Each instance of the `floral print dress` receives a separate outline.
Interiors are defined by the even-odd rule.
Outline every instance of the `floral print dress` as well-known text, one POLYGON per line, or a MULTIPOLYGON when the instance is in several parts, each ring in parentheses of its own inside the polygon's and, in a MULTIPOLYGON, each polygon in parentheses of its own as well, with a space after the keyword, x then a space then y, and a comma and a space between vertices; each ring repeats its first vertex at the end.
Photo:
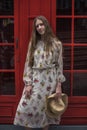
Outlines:
POLYGON ((32 68, 30 68, 28 64, 29 58, 29 50, 28 52, 25 64, 23 79, 25 85, 32 85, 32 93, 30 97, 26 97, 25 93, 25 86, 24 89, 22 95, 22 96, 18 105, 15 117, 14 122, 15 125, 19 125, 27 127, 36 128, 42 128, 50 124, 59 124, 60 120, 60 117, 57 118, 59 119, 50 118, 46 115, 45 110, 45 106, 46 96, 51 95, 54 91, 55 93, 57 82, 64 82, 65 80, 65 78, 63 74, 63 69, 62 52, 62 45, 60 41, 59 44, 58 48, 55 48, 54 53, 50 52, 48 56, 46 56, 46 52, 44 50, 44 45, 43 41, 39 41, 36 48, 34 55, 34 64, 32 68))

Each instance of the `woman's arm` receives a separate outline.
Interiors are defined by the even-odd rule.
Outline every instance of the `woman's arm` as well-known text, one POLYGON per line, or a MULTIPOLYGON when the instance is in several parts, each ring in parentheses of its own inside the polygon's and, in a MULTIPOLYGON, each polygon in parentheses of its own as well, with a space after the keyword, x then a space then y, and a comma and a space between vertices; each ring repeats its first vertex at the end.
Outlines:
POLYGON ((63 74, 63 62, 62 49, 62 44, 63 43, 59 42, 59 55, 58 60, 57 73, 57 82, 56 91, 57 95, 61 96, 59 95, 62 93, 62 89, 61 86, 64 81, 65 81, 65 76, 63 74))
POLYGON ((24 68, 23 79, 24 83, 26 87, 28 86, 32 86, 32 67, 29 66, 29 60, 30 56, 29 51, 30 53, 29 49, 30 51, 30 44, 32 43, 29 43, 28 51, 27 54, 24 68))

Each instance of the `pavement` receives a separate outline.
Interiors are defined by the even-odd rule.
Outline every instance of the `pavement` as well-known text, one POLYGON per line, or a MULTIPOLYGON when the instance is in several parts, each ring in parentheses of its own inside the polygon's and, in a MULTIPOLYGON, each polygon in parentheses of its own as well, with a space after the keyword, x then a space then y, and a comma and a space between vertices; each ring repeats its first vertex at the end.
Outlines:
MULTIPOLYGON (((87 125, 51 125, 49 128, 49 130, 87 130, 87 125)), ((1 124, 0 126, 0 130, 25 130, 25 128, 20 126, 10 125, 1 124)), ((35 129, 31 129, 34 130, 43 130, 40 128, 33 128, 35 129)))

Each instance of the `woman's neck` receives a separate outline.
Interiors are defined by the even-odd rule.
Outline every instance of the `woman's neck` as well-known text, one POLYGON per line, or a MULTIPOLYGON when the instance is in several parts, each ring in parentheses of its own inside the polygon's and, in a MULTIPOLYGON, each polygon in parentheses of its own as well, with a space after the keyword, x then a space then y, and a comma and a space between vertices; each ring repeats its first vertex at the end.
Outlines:
POLYGON ((44 41, 44 35, 41 35, 41 40, 44 41))

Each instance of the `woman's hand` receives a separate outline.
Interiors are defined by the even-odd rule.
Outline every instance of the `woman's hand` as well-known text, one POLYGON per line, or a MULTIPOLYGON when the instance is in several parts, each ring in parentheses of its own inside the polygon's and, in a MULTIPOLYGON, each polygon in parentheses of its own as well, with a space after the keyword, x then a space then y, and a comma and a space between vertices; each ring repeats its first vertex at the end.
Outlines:
POLYGON ((30 86, 25 86, 25 90, 24 94, 26 95, 26 98, 30 97, 32 90, 32 86, 28 85, 30 86))
POLYGON ((61 96, 62 91, 61 84, 59 81, 56 88, 56 96, 57 98, 61 96))

